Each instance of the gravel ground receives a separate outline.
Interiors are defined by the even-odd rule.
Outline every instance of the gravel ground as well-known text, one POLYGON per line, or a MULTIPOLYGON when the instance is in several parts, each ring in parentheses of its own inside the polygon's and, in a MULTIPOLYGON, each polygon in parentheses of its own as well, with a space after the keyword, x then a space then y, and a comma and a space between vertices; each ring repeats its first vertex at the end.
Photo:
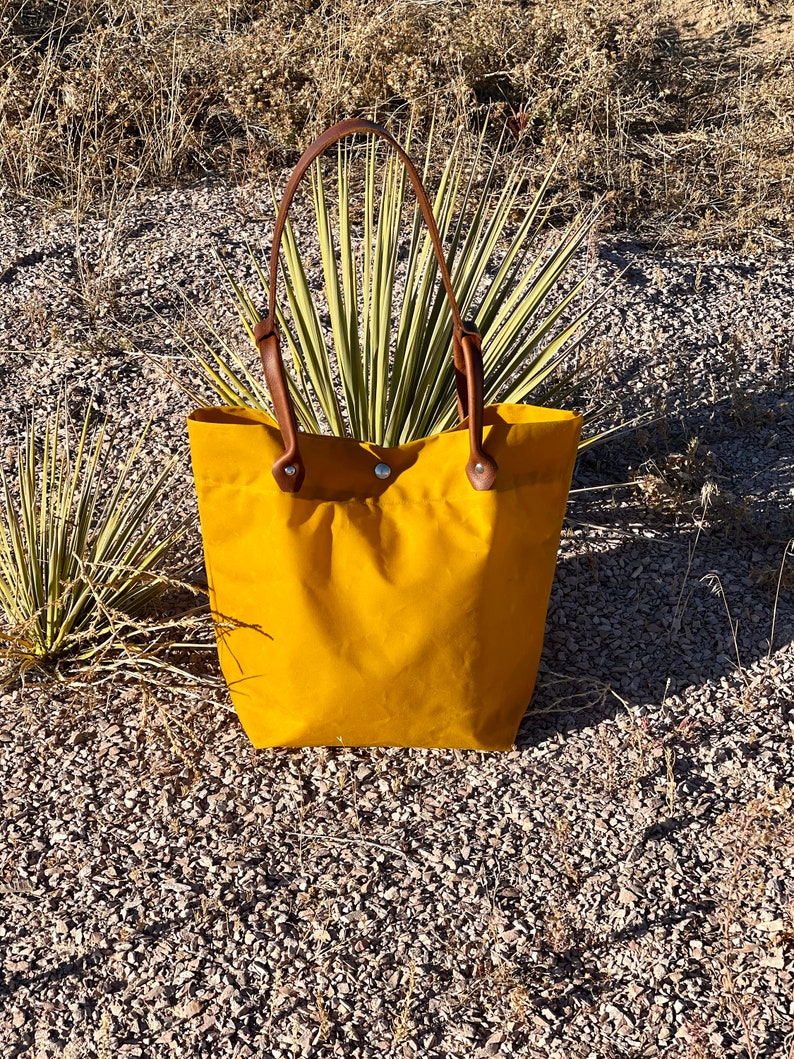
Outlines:
MULTIPOLYGON (((154 702, 133 675, 107 683, 12 687, 0 698, 0 766, 4 793, 0 850, 0 1039, 3 1057, 497 1056, 605 1059, 612 1056, 794 1056, 794 666, 791 556, 774 603, 786 542, 794 536, 794 415, 791 404, 794 265, 789 255, 735 257, 645 248, 606 236, 595 261, 594 291, 616 280, 600 305, 584 353, 605 360, 604 389, 628 393, 627 408, 655 421, 582 457, 577 469, 550 612, 539 687, 514 750, 505 755, 418 750, 251 750, 229 706, 209 655, 199 662, 207 687, 159 689, 154 702)), ((176 451, 189 481, 184 417, 191 403, 145 354, 186 372, 167 325, 191 298, 224 328, 232 324, 213 250, 244 274, 246 241, 266 247, 271 220, 265 189, 205 184, 130 200, 109 222, 85 222, 80 231, 55 212, 9 203, 0 219, 0 442, 8 460, 27 411, 51 409, 61 392, 78 415, 89 400, 129 438, 150 417, 149 460, 176 451)))

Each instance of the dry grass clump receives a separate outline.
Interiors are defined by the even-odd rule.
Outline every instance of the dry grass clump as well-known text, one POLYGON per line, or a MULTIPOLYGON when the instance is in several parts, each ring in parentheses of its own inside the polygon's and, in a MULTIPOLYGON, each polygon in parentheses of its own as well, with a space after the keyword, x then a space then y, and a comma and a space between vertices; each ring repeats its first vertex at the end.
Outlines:
POLYGON ((17 192, 47 194, 72 204, 85 193, 104 192, 120 183, 125 187, 141 180, 168 181, 211 161, 213 146, 230 141, 232 130, 223 125, 225 112, 217 88, 217 69, 222 47, 222 24, 207 5, 133 4, 91 3, 87 0, 10 0, 4 5, 0 38, 0 58, 5 70, 5 84, 0 87, 0 161, 3 177, 17 192))
POLYGON ((0 90, 0 174, 14 189, 74 200, 77 194, 107 191, 108 182, 169 181, 208 169, 255 171, 268 161, 283 161, 335 118, 357 114, 427 120, 434 114, 441 135, 476 129, 489 113, 523 152, 529 173, 544 171, 560 150, 559 191, 578 198, 611 191, 617 223, 675 217, 681 227, 730 235, 764 229, 784 233, 791 224, 794 66, 786 3, 775 0, 761 11, 749 0, 730 0, 714 6, 689 0, 607 0, 598 6, 578 0, 561 0, 553 6, 503 0, 374 3, 369 0, 273 0, 232 0, 221 6, 206 0, 99 0, 0 0, 0 58, 5 74, 0 90))
MULTIPOLYGON (((724 1003, 741 1025, 745 1054, 752 1059, 767 1054, 765 1046, 771 1044, 769 1030, 756 992, 759 982, 772 985, 789 964, 794 940, 794 907, 789 900, 782 917, 778 917, 779 899, 794 864, 794 842, 793 791, 783 784, 774 794, 772 781, 767 796, 721 818, 716 837, 726 852, 725 869, 717 885, 718 918, 722 939, 718 977, 724 1003)), ((783 1054, 792 1055, 794 1036, 788 1034, 783 1054)))

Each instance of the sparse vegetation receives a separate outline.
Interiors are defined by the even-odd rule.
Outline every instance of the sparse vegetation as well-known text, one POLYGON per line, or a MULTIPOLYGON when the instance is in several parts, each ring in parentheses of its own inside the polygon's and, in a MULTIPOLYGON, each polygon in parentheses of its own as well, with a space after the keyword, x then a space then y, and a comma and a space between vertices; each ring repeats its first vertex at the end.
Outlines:
POLYGON ((339 117, 360 114, 426 126, 432 114, 447 141, 466 128, 474 143, 487 115, 498 133, 503 128, 528 174, 537 177, 561 151, 556 183, 558 198, 572 204, 608 192, 615 222, 710 238, 786 238, 791 229, 794 72, 787 3, 777 0, 762 8, 748 0, 663 7, 655 0, 592 5, 566 0, 551 7, 512 0, 383 4, 309 0, 304 4, 239 0, 220 6, 197 0, 174 6, 162 0, 90 4, 85 0, 4 0, 0 22, 0 174, 13 190, 69 203, 107 195, 117 183, 170 182, 214 169, 243 176, 286 161, 318 131, 339 117))
MULTIPOLYGON (((450 344, 452 318, 426 224, 415 205, 409 227, 402 219, 413 196, 401 162, 393 156, 380 176, 376 139, 370 138, 364 162, 363 205, 353 191, 353 153, 340 146, 335 186, 329 195, 319 162, 312 172, 314 225, 319 233, 319 252, 307 262, 288 218, 281 250, 288 315, 277 305, 279 325, 295 376, 290 382, 301 428, 315 433, 330 432, 390 446, 452 428, 458 419, 450 344), (307 277, 322 274, 322 291, 307 277), (323 324, 329 319, 332 343, 323 324)), ((458 154, 452 152, 444 167, 433 209, 441 236, 450 247, 447 260, 463 318, 475 320, 483 338, 486 401, 553 403, 574 401, 593 373, 576 355, 590 307, 581 297, 588 278, 570 279, 567 269, 600 216, 595 208, 559 234, 546 226, 545 181, 516 226, 515 215, 524 180, 517 165, 501 181, 492 166, 478 187, 474 167, 467 174, 458 154)), ((220 402, 270 410, 270 401, 257 371, 210 325, 208 338, 197 329, 188 346, 197 370, 220 402)), ((267 263, 253 259, 262 289, 253 292, 228 276, 236 307, 250 337, 267 297, 267 263)))
MULTIPOLYGON (((762 1055, 767 1031, 757 998, 753 994, 752 985, 770 971, 784 970, 794 937, 794 919, 791 902, 780 919, 770 913, 766 895, 789 875, 794 852, 794 824, 792 816, 792 789, 784 785, 773 791, 771 782, 767 797, 752 800, 744 807, 737 808, 719 820, 716 836, 725 851, 725 866, 718 884, 718 920, 722 936, 722 947, 716 972, 726 1008, 741 1026, 742 1042, 749 1059, 762 1055)), ((792 1055, 794 1040, 789 1034, 784 1055, 792 1055)))
MULTIPOLYGON (((7 1054, 114 1057, 127 1049, 148 1056, 503 1055, 794 1058, 790 1000, 794 939, 792 744, 794 541, 790 444, 791 266, 785 253, 794 228, 794 59, 790 0, 617 0, 353 2, 109 0, 0 0, 0 214, 9 203, 0 291, 6 322, 0 361, 5 431, 0 471, 0 754, 4 798, 0 866, 4 954, 0 1039, 7 1054), (544 671, 516 751, 505 756, 384 749, 251 750, 202 654, 213 634, 206 606, 175 617, 165 586, 189 592, 164 562, 171 542, 179 564, 199 542, 182 532, 167 454, 179 451, 184 402, 152 380, 148 354, 182 377, 189 371, 173 343, 176 288, 219 323, 194 342, 221 401, 267 404, 253 348, 236 361, 211 251, 221 243, 241 308, 249 327, 265 303, 240 240, 268 242, 272 212, 263 192, 319 129, 350 113, 382 119, 419 158, 433 133, 428 189, 437 190, 453 144, 461 173, 476 172, 473 198, 516 185, 485 288, 520 230, 522 211, 558 159, 547 189, 555 234, 543 253, 574 246, 559 224, 606 202, 605 226, 696 244, 695 252, 654 253, 596 229, 584 241, 603 285, 621 274, 572 360, 606 402, 640 361, 648 370, 629 407, 652 418, 632 439, 581 459, 549 614, 544 671), (40 417, 59 392, 101 408, 120 433, 40 417), (225 179, 182 194, 139 195, 144 185, 177 184, 211 171, 225 179), (747 255, 701 251, 708 241, 745 246, 747 255), (252 178, 239 208, 227 181, 252 178), (37 423, 15 448, 27 407, 37 423)), ((531 359, 531 319, 502 346, 531 359)), ((344 404, 336 421, 312 405, 318 428, 351 429, 344 404)), ((285 359, 301 357, 285 298, 285 359)), ((324 305, 317 352, 330 347, 334 322, 324 305)), ((338 185, 325 202, 337 233, 338 185)), ((325 264, 315 244, 312 289, 325 264)), ((425 430, 444 424, 429 402, 425 430)), ((410 192, 402 232, 411 238, 410 192)))
POLYGON ((170 461, 149 481, 141 481, 134 472, 142 437, 117 467, 103 428, 91 434, 88 414, 76 441, 70 437, 66 420, 60 409, 46 426, 41 439, 34 425, 29 425, 16 460, 16 475, 9 475, 0 467, 0 612, 4 619, 0 634, 0 660, 14 672, 65 656, 84 660, 94 658, 111 644, 123 644, 122 632, 130 632, 129 620, 163 591, 168 582, 160 568, 163 559, 188 526, 188 520, 175 521, 163 497, 173 481, 174 461, 170 461))

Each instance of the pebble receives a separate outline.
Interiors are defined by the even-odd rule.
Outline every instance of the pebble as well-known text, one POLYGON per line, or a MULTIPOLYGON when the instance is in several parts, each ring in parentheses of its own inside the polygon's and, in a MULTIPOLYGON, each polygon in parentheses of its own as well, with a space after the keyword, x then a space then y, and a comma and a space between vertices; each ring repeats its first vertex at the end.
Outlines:
MULTIPOLYGON (((577 467, 552 598, 537 692, 512 754, 334 749, 251 751, 208 660, 206 687, 189 697, 180 686, 162 689, 141 732, 141 685, 128 675, 94 689, 26 685, 0 691, 0 937, 7 1005, 0 1007, 0 1053, 41 1057, 112 1055, 167 1059, 456 1057, 668 1055, 682 1038, 715 1055, 747 1051, 740 1014, 746 1014, 755 1052, 790 1032, 791 980, 779 939, 791 931, 794 609, 789 579, 779 597, 771 649, 774 592, 787 540, 794 535, 794 422, 790 398, 794 273, 790 258, 700 250, 648 249, 619 236, 606 236, 587 290, 604 292, 581 353, 605 364, 587 399, 620 398, 624 417, 644 416, 644 426, 583 455, 577 467), (741 978, 744 1013, 723 1002, 725 967, 741 978), (614 255, 634 270, 621 279, 614 255)), ((90 402, 128 439, 151 418, 145 457, 153 466, 175 453, 190 485, 184 419, 192 404, 160 369, 187 370, 166 320, 179 318, 183 294, 245 350, 213 253, 220 248, 233 273, 252 280, 245 242, 266 250, 272 222, 267 188, 206 180, 188 188, 142 193, 128 203, 113 243, 101 223, 84 219, 81 249, 100 271, 103 312, 91 321, 75 285, 75 230, 68 216, 33 203, 7 204, 0 220, 3 262, 0 286, 0 453, 14 445, 25 415, 49 413, 64 390, 75 410, 90 402), (45 303, 56 330, 42 326, 38 305, 45 303)))

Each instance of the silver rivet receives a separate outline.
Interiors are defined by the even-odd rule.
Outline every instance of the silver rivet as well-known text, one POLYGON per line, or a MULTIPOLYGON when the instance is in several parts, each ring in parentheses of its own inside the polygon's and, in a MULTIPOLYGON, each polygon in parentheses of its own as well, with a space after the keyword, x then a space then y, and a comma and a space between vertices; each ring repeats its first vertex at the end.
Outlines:
POLYGON ((391 474, 391 468, 388 464, 381 462, 376 465, 374 469, 375 476, 381 479, 387 479, 391 474))
POLYGON ((476 473, 481 474, 483 473, 485 468, 483 464, 479 462, 475 464, 475 469, 476 473))
POLYGON ((289 464, 284 467, 284 473, 292 478, 296 473, 296 468, 293 464, 289 464))

